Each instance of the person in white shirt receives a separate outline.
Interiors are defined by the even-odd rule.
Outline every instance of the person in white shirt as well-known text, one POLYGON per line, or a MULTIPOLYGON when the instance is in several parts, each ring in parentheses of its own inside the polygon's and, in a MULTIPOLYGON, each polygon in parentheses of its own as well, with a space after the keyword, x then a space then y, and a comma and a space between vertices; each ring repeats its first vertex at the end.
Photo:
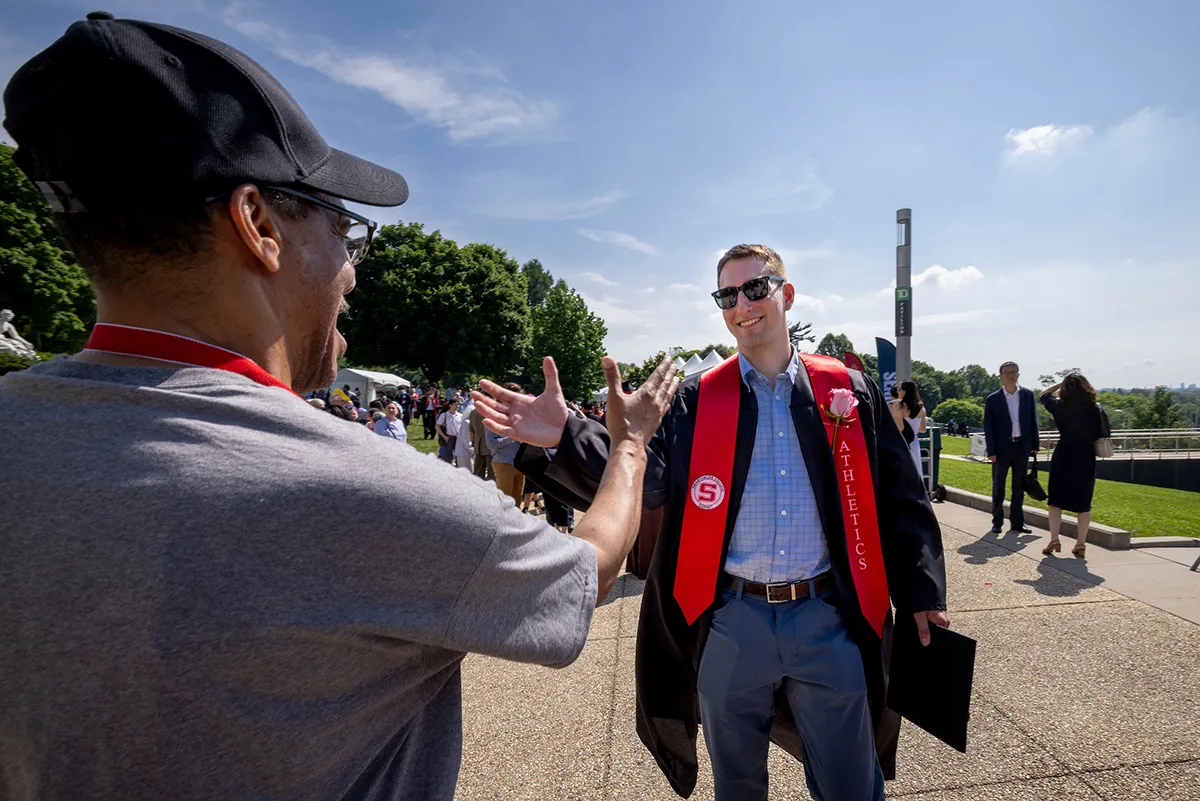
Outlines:
POLYGON ((439 453, 439 458, 447 462, 453 461, 460 421, 456 416, 459 404, 458 400, 450 400, 446 405, 445 409, 436 420, 436 427, 440 442, 439 453))
POLYGON ((993 534, 1001 533, 1004 518, 1003 505, 1009 470, 1012 474, 1010 516, 1011 530, 1018 533, 1032 533, 1025 524, 1023 512, 1024 488, 1030 454, 1036 455, 1040 446, 1035 400, 1032 391, 1018 386, 1019 366, 1011 361, 1000 365, 1000 376, 1003 386, 988 396, 985 403, 984 424, 987 456, 992 465, 992 498, 993 534))
POLYGON ((467 400, 463 403, 455 415, 458 433, 454 454, 457 466, 473 472, 474 462, 474 446, 469 431, 469 416, 474 407, 474 402, 468 396, 467 400))

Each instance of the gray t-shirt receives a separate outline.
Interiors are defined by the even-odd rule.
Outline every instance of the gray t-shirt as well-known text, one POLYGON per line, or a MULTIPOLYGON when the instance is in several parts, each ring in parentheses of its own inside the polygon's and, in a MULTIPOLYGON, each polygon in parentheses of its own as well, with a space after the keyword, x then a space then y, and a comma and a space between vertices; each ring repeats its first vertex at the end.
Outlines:
POLYGON ((595 550, 519 511, 493 484, 321 411, 286 393, 219 370, 107 367, 61 357, 0 380, 0 799, 244 799, 450 799, 454 792, 461 751, 460 662, 466 651, 556 667, 572 663, 584 646, 597 594, 595 550))

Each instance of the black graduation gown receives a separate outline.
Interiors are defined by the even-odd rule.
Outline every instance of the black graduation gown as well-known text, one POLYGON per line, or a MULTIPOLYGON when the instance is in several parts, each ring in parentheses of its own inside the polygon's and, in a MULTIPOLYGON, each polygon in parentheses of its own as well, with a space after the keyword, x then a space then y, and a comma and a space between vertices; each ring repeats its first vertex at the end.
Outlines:
MULTIPOLYGON (((693 792, 698 772, 696 745, 698 717, 697 674, 713 611, 711 607, 689 627, 673 596, 677 554, 688 487, 687 482, 699 391, 699 376, 684 381, 663 423, 649 446, 643 505, 649 509, 666 506, 662 530, 652 558, 641 606, 635 665, 637 732, 676 792, 686 798, 693 792)), ((890 595, 898 614, 945 609, 945 570, 939 526, 907 447, 876 384, 853 369, 849 374, 859 405, 876 497, 882 550, 890 595)), ((892 620, 890 613, 881 640, 860 612, 849 564, 833 457, 806 370, 801 365, 791 399, 791 413, 824 526, 841 615, 862 655, 879 756, 886 779, 894 778, 900 719, 885 703, 892 620)), ((537 459, 517 466, 533 477, 543 490, 578 508, 588 509, 606 465, 609 439, 603 426, 571 416, 553 460, 537 459)), ((758 411, 754 393, 742 381, 736 451, 722 559, 729 546, 753 451, 758 411)), ((772 739, 799 759, 804 750, 786 702, 779 693, 772 739)))

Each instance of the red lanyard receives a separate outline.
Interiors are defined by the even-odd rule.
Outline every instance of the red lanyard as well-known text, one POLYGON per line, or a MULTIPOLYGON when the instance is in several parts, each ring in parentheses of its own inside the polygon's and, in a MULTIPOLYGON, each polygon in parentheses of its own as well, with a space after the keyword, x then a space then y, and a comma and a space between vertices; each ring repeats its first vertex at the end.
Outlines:
POLYGON ((294 394, 292 389, 251 360, 235 352, 190 338, 154 330, 107 323, 96 323, 84 349, 118 355, 147 358, 189 366, 221 370, 238 374, 265 386, 282 388, 294 394))

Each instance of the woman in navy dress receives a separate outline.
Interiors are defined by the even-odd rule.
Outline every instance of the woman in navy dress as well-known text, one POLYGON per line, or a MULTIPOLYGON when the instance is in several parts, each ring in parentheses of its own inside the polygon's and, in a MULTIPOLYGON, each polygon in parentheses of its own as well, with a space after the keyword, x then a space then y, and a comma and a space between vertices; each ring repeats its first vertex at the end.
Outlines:
POLYGON ((1096 391, 1081 374, 1070 374, 1061 382, 1043 391, 1041 401, 1054 418, 1060 437, 1051 459, 1048 493, 1049 521, 1051 541, 1043 551, 1046 555, 1061 551, 1059 533, 1063 508, 1076 513, 1078 518, 1076 544, 1071 552, 1078 558, 1084 558, 1087 533, 1090 524, 1092 499, 1096 478, 1095 441, 1105 435, 1102 410, 1096 401, 1096 391), (1061 399, 1054 396, 1061 388, 1061 399))

